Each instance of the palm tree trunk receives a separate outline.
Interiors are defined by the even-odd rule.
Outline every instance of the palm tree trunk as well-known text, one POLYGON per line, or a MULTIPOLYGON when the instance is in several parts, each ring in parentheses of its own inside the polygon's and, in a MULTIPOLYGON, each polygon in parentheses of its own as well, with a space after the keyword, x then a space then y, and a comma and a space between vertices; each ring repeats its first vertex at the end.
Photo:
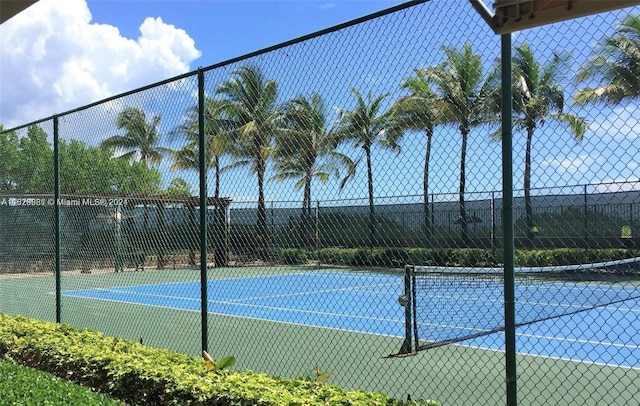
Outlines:
POLYGON ((220 169, 219 165, 216 160, 215 171, 215 187, 214 196, 217 200, 220 196, 220 169))
POLYGON ((307 247, 313 247, 313 234, 311 210, 311 174, 307 173, 305 181, 304 190, 303 204, 302 217, 302 225, 303 237, 302 241, 305 241, 307 247))
POLYGON ((423 221, 425 241, 428 247, 431 243, 432 231, 431 216, 429 204, 429 170, 430 156, 431 144, 433 132, 433 128, 428 128, 426 132, 426 142, 425 157, 423 177, 423 221))
POLYGON ((469 130, 467 127, 462 127, 461 130, 462 136, 462 140, 460 160, 460 172, 459 195, 459 213, 461 228, 461 236, 464 247, 468 247, 469 243, 468 232, 467 218, 465 204, 466 167, 466 159, 467 141, 469 130))
POLYGON ((377 245, 377 240, 375 218, 374 200, 372 175, 371 154, 370 146, 367 145, 363 148, 365 149, 367 165, 368 190, 369 204, 369 217, 368 221, 369 233, 369 246, 373 248, 377 245))
POLYGON ((190 236, 198 235, 197 231, 199 226, 196 220, 195 206, 192 202, 188 202, 188 207, 189 229, 187 230, 189 237, 187 240, 187 242, 189 249, 188 264, 195 266, 196 264, 196 250, 199 245, 198 241, 190 236))
POLYGON ((165 250, 166 238, 167 238, 166 234, 165 211, 164 203, 158 202, 156 206, 157 214, 157 223, 158 221, 157 228, 158 236, 156 244, 157 244, 157 269, 164 269, 166 266, 165 250))
POLYGON ((256 241, 258 253, 261 259, 266 259, 267 254, 266 249, 267 230, 266 207, 264 195, 264 186, 265 164, 261 157, 257 163, 258 191, 257 226, 257 239, 256 241))
POLYGON ((528 124, 527 129, 527 135, 525 157, 524 179, 523 181, 525 200, 526 235, 526 246, 530 248, 533 247, 534 239, 535 237, 533 229, 534 226, 533 221, 533 211, 531 197, 531 149, 534 127, 528 124))

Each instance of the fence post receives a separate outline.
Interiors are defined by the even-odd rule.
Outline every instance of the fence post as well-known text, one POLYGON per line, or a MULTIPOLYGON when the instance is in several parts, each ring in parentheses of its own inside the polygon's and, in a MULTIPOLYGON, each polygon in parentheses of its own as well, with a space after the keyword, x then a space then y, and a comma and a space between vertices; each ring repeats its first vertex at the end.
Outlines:
POLYGON ((54 180, 54 241, 55 256, 54 260, 55 266, 55 299, 56 303, 55 308, 55 316, 57 324, 61 322, 61 253, 60 230, 60 209, 58 203, 60 196, 60 187, 59 142, 59 136, 58 115, 53 115, 53 136, 54 180))
POLYGON ((491 246, 493 262, 495 263, 499 262, 496 259, 496 226, 495 203, 495 191, 491 191, 491 196, 491 238, 490 242, 491 246))
POLYGON ((505 323, 505 360, 506 402, 507 406, 517 406, 517 392, 515 314, 514 238, 513 231, 513 176, 512 143, 512 75, 511 34, 502 34, 501 39, 501 54, 502 86, 501 93, 502 115, 502 145, 503 189, 504 269, 504 301, 505 323))
POLYGON ((199 177, 200 223, 200 257, 201 309, 201 346, 203 351, 208 351, 208 317, 207 309, 208 305, 207 284, 207 217, 207 211, 206 158, 206 152, 204 112, 205 97, 204 84, 204 74, 202 68, 198 68, 198 111, 199 153, 199 177))

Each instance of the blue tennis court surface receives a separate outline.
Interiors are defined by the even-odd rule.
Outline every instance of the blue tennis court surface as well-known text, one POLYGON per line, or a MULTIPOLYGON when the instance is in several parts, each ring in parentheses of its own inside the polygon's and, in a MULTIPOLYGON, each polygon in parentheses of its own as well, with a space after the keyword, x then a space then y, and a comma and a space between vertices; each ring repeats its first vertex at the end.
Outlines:
MULTIPOLYGON (((404 311, 396 302, 403 289, 401 276, 377 274, 360 275, 352 273, 314 272, 279 275, 213 280, 208 281, 208 312, 226 315, 361 332, 394 336, 402 336, 404 329, 404 311)), ((191 282, 106 288, 72 291, 66 291, 63 295, 111 301, 196 311, 200 311, 200 281, 191 282)))
MULTIPOLYGON (((404 309, 396 301, 403 291, 403 276, 399 275, 326 271, 315 272, 210 280, 208 284, 208 312, 224 315, 396 337, 400 347, 405 329, 404 309)), ((527 354, 637 368, 640 362, 640 299, 631 299, 626 301, 518 328, 518 352, 527 354)), ((193 311, 200 311, 200 281, 63 291, 65 296, 193 311)), ((460 344, 501 351, 504 341, 500 333, 464 341, 460 344)), ((462 327, 441 325, 444 329, 462 327)), ((501 300, 497 297, 486 300, 501 300)))

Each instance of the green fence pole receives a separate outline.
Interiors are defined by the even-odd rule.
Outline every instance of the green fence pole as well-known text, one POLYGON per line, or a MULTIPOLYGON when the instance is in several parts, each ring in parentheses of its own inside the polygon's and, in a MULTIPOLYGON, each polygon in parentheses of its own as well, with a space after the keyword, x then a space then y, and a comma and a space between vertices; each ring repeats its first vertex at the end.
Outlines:
POLYGON ((199 134, 199 178, 200 182, 199 189, 200 211, 200 244, 201 298, 201 346, 203 351, 208 351, 208 328, 207 305, 208 303, 207 286, 207 199, 206 170, 205 165, 206 159, 206 152, 204 112, 205 97, 204 86, 204 73, 200 67, 198 70, 198 112, 199 134))
POLYGON ((501 92, 502 104, 502 129, 503 181, 503 230, 504 252, 504 301, 505 323, 505 360, 506 402, 507 406, 517 406, 516 347, 515 300, 514 249, 513 212, 513 172, 512 149, 512 95, 511 34, 503 34, 501 38, 502 58, 502 88, 501 92))
POLYGON ((55 268, 55 299, 56 303, 55 308, 55 316, 57 324, 61 322, 61 255, 60 232, 60 209, 58 203, 60 198, 59 147, 59 135, 58 116, 53 116, 53 136, 54 180, 54 241, 55 256, 54 260, 55 268))

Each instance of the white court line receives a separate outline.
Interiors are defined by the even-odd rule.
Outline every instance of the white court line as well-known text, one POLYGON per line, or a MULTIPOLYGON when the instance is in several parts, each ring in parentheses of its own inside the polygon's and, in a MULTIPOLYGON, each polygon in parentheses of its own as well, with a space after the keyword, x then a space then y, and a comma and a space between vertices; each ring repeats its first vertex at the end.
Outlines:
MULTIPOLYGON (((312 292, 314 291, 283 295, 264 296, 249 298, 243 298, 228 300, 214 300, 216 299, 207 300, 208 303, 259 308, 270 310, 285 311, 314 314, 335 317, 344 317, 360 319, 404 323, 404 319, 400 320, 388 319, 376 317, 360 316, 341 313, 322 312, 309 310, 304 310, 286 307, 269 306, 246 303, 242 303, 243 300, 251 300, 304 295, 315 293, 323 293, 335 291, 344 291, 355 290, 351 288, 346 289, 337 289, 312 292)), ((151 293, 137 292, 120 289, 116 290, 105 288, 91 289, 91 290, 109 293, 120 293, 134 296, 150 297, 163 299, 182 300, 189 302, 200 302, 200 298, 193 298, 181 296, 162 295, 151 293)), ((88 299, 103 300, 115 302, 145 304, 136 302, 124 301, 91 297, 71 294, 71 296, 88 299)), ((178 307, 160 306, 171 309, 184 310, 178 307)))
MULTIPOLYGON (((241 301, 289 297, 336 292, 358 292, 375 293, 389 295, 395 295, 399 292, 392 291, 370 290, 368 289, 387 286, 397 286, 397 283, 384 283, 346 287, 330 289, 295 292, 272 295, 241 297, 227 300, 241 302, 241 301)), ((80 292, 98 291, 105 292, 121 293, 133 295, 175 299, 183 299, 194 300, 187 297, 164 295, 149 293, 129 291, 129 288, 164 286, 193 284, 198 282, 190 281, 192 282, 184 282, 160 284, 134 285, 117 287, 74 290, 65 291, 62 293, 72 294, 80 292)), ((289 275, 317 275, 317 273, 308 273, 286 274, 289 275)), ((208 281, 217 281, 237 279, 248 279, 246 278, 233 278, 231 279, 216 279, 208 281)), ((274 276, 283 276, 281 275, 268 275, 269 277, 274 276)), ((343 275, 347 277, 350 275, 343 275)))
MULTIPOLYGON (((150 293, 138 292, 131 291, 125 290, 121 290, 121 288, 112 289, 106 288, 94 288, 94 289, 71 291, 63 292, 69 296, 70 296, 88 299, 102 300, 106 300, 116 302, 131 303, 135 303, 142 304, 142 303, 99 298, 97 298, 81 294, 81 292, 89 292, 93 291, 109 293, 119 293, 134 296, 151 297, 176 300, 193 301, 200 302, 200 298, 193 298, 182 296, 163 295, 150 293)), ((174 308, 172 307, 166 307, 169 308, 174 308)))
POLYGON ((231 301, 243 301, 278 298, 285 297, 292 297, 306 295, 310 295, 337 292, 360 292, 384 294, 398 294, 398 292, 381 291, 377 290, 377 291, 368 290, 369 288, 389 286, 394 286, 398 284, 387 283, 385 284, 381 284, 364 286, 350 287, 336 288, 332 289, 316 290, 297 292, 286 293, 273 295, 253 296, 239 298, 230 300, 231 301))
MULTIPOLYGON (((324 312, 291 308, 242 303, 235 300, 246 300, 244 299, 222 300, 215 300, 213 299, 206 302, 213 304, 221 304, 235 306, 240 306, 254 308, 260 308, 269 310, 286 311, 321 315, 335 317, 343 317, 369 320, 405 323, 404 319, 400 320, 363 316, 353 315, 340 313, 324 312)), ((200 302, 200 298, 192 298, 179 296, 163 295, 149 293, 137 292, 122 290, 97 289, 92 290, 109 293, 121 293, 133 296, 151 297, 164 299, 181 300, 191 302, 200 302)), ((71 295, 77 297, 91 299, 125 303, 132 303, 145 305, 145 303, 99 298, 77 295, 71 295)), ((172 309, 183 310, 185 309, 167 306, 158 306, 172 309)), ((269 297, 260 297, 264 299, 269 297)), ((232 314, 226 314, 232 316, 232 314)))
MULTIPOLYGON (((342 271, 338 272, 333 272, 332 268, 326 268, 314 271, 296 272, 276 274, 258 275, 251 275, 239 277, 215 278, 207 279, 207 283, 219 281, 241 281, 260 278, 277 278, 289 276, 316 276, 327 275, 336 278, 358 279, 353 277, 356 275, 376 275, 368 272, 346 272, 342 271)), ((200 280, 193 280, 189 281, 184 281, 160 283, 140 284, 110 287, 116 289, 120 288, 143 287, 148 287, 180 285, 199 284, 200 280)), ((102 288, 87 288, 89 289, 79 289, 65 290, 61 293, 97 290, 102 288)), ((395 285, 395 283, 388 283, 391 285, 395 285)))
MULTIPOLYGON (((603 367, 627 369, 628 370, 640 371, 640 367, 635 367, 631 366, 614 364, 602 362, 571 358, 560 356, 555 356, 529 353, 520 351, 516 351, 517 354, 523 356, 527 356, 545 359, 558 360, 568 362, 594 365, 603 367)), ((456 343, 452 345, 468 348, 478 349, 504 354, 505 349, 498 349, 484 346, 480 346, 461 343, 456 343)))
MULTIPOLYGON (((259 278, 279 277, 293 275, 308 275, 316 272, 294 272, 292 273, 260 275, 252 275, 240 277, 217 278, 207 279, 207 282, 222 281, 226 281, 243 280, 259 278)), ((112 288, 117 288, 144 287, 167 286, 175 285, 200 284, 200 280, 192 280, 190 281, 184 281, 160 283, 137 284, 133 285, 118 286, 112 288)), ((63 291, 63 293, 70 292, 87 291, 101 289, 99 288, 90 288, 86 289, 76 289, 63 291)), ((320 270, 319 273, 326 273, 326 271, 320 270)))
MULTIPOLYGON (((600 366, 626 369, 640 371, 640 367, 635 367, 626 365, 622 365, 576 358, 571 358, 563 356, 546 355, 521 351, 517 351, 517 355, 536 357, 547 359, 559 360, 568 362, 581 363, 585 363, 600 366)), ((575 341, 581 344, 586 344, 606 346, 607 345, 618 348, 625 348, 640 349, 638 346, 627 346, 619 344, 595 341, 575 339, 571 339, 566 337, 550 337, 531 334, 520 333, 516 333, 516 336, 530 337, 531 338, 546 339, 552 341, 575 341)), ((504 352, 504 349, 497 349, 486 346, 482 346, 467 344, 461 342, 454 345, 470 348, 475 348, 497 352, 504 352)), ((502 331, 497 334, 504 334, 502 331)))
MULTIPOLYGON (((545 306, 553 306, 562 309, 573 309, 578 310, 582 309, 589 310, 593 308, 603 308, 608 310, 612 303, 599 305, 595 303, 574 304, 565 302, 548 302, 524 300, 519 300, 516 297, 516 305, 545 306)), ((447 295, 429 295, 426 301, 429 302, 429 298, 436 298, 452 301, 492 303, 502 306, 504 302, 504 299, 500 297, 492 298, 493 297, 471 296, 447 295)), ((614 303, 620 303, 632 300, 636 300, 640 299, 640 287, 639 292, 631 297, 625 298, 621 298, 614 300, 614 303)), ((640 309, 636 308, 626 308, 625 311, 640 312, 640 309)), ((592 295, 598 292, 591 292, 592 295)), ((619 310, 619 308, 614 308, 615 310, 619 310)))
MULTIPOLYGON (((303 326, 315 328, 320 328, 334 331, 358 333, 363 334, 395 338, 403 338, 403 336, 399 336, 380 333, 332 327, 320 326, 312 324, 301 323, 278 320, 271 319, 267 319, 259 317, 239 315, 215 312, 208 312, 208 314, 212 314, 224 317, 235 317, 243 319, 260 321, 265 322, 271 322, 281 324, 296 326, 303 326)), ((161 305, 149 304, 136 302, 124 301, 100 298, 91 298, 91 299, 115 303, 119 303, 132 304, 150 307, 166 309, 200 313, 200 309, 190 309, 170 307, 161 305)), ((396 321, 404 324, 404 320, 400 321, 396 321)), ((392 320, 388 321, 397 322, 392 320)))
POLYGON ((359 319, 400 323, 404 324, 405 322, 404 318, 399 320, 395 319, 389 319, 377 317, 344 314, 342 313, 325 312, 310 310, 298 309, 273 306, 268 306, 244 303, 240 303, 224 301, 212 301, 212 303, 217 303, 244 307, 265 309, 273 311, 284 311, 297 313, 310 314, 335 317, 342 317, 359 319))
POLYGON ((633 350, 640 350, 640 345, 630 345, 618 343, 603 341, 594 341, 586 339, 575 338, 569 337, 558 337, 525 333, 516 333, 517 336, 539 339, 543 339, 551 341, 569 342, 573 342, 583 344, 588 344, 596 346, 603 346, 619 348, 629 348, 633 350))

